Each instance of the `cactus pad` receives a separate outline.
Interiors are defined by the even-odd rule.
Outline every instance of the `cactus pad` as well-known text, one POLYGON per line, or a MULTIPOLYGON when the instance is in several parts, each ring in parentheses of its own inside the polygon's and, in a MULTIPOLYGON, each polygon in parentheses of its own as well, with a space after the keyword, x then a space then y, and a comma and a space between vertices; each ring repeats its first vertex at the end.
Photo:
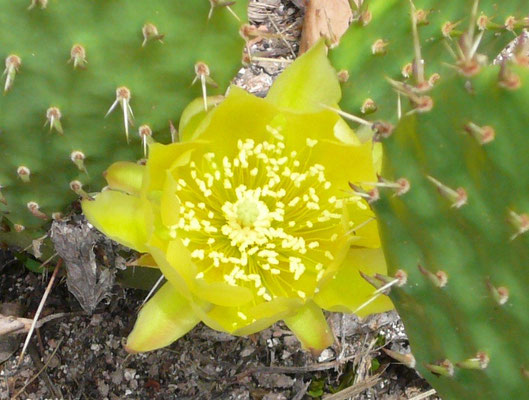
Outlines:
POLYGON ((239 66, 244 43, 237 31, 246 18, 246 1, 231 2, 186 0, 182 1, 155 0, 147 2, 118 0, 109 2, 79 1, 18 1, 0 0, 0 57, 5 65, 0 103, 0 211, 10 223, 4 223, 0 239, 21 243, 17 236, 35 237, 48 221, 81 195, 102 185, 102 171, 115 160, 136 160, 144 157, 144 144, 151 139, 163 142, 171 141, 169 121, 179 115, 186 104, 195 97, 202 97, 202 87, 207 87, 208 94, 221 93, 239 66))
POLYGON ((352 189, 370 200, 376 212, 389 271, 392 277, 366 277, 377 287, 392 286, 390 296, 403 320, 414 356, 395 355, 396 359, 418 369, 444 399, 478 399, 529 398, 529 350, 525 338, 529 327, 527 286, 529 282, 529 167, 525 159, 529 150, 527 104, 529 97, 529 37, 526 31, 528 6, 521 2, 509 1, 501 3, 490 1, 371 0, 357 8, 353 25, 330 56, 344 79, 344 110, 363 117, 349 116, 352 120, 371 127, 383 144, 383 165, 381 177, 369 190, 353 181, 352 189))
POLYGON ((407 274, 407 284, 391 290, 391 297, 404 322, 418 369, 438 391, 442 398, 451 399, 529 398, 529 347, 527 343, 529 297, 526 290, 529 284, 529 235, 525 233, 529 228, 529 169, 526 159, 529 148, 527 129, 529 122, 525 108, 529 98, 529 70, 509 71, 510 79, 519 79, 519 87, 506 87, 505 70, 498 67, 488 67, 469 80, 458 76, 446 77, 430 94, 435 105, 428 113, 415 113, 402 118, 390 138, 384 140, 385 159, 383 177, 391 181, 405 178, 411 187, 407 193, 399 195, 389 191, 381 191, 379 200, 373 204, 378 217, 390 274, 403 269, 407 274))
MULTIPOLYGON (((342 108, 354 114, 372 114, 371 119, 384 120, 396 118, 397 108, 397 95, 387 83, 386 78, 409 82, 415 79, 413 66, 414 50, 413 33, 409 0, 366 0, 360 8, 355 10, 353 24, 341 39, 338 47, 330 52, 330 57, 336 69, 341 70, 344 81, 342 108)), ((414 0, 415 14, 419 34, 422 39, 421 44, 422 57, 425 61, 425 81, 436 82, 442 63, 453 63, 453 58, 443 45, 444 41, 453 45, 459 38, 468 25, 472 0, 414 0)), ((528 24, 526 20, 513 18, 515 16, 527 15, 527 6, 522 2, 512 1, 500 3, 492 0, 484 0, 479 5, 480 21, 486 29, 480 44, 481 52, 495 57, 510 39, 515 37, 513 31, 518 32, 528 24)))

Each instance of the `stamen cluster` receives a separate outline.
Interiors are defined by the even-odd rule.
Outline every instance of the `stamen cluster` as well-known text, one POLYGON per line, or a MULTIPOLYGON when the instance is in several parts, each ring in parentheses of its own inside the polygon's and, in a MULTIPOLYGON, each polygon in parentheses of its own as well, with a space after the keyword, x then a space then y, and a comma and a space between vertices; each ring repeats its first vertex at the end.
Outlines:
POLYGON ((256 142, 252 139, 238 140, 238 153, 232 158, 225 156, 220 159, 211 151, 190 162, 187 174, 177 179, 176 193, 181 202, 179 223, 171 227, 171 237, 182 239, 199 271, 195 278, 211 281, 221 279, 231 285, 251 288, 266 302, 278 296, 298 296, 303 299, 315 292, 318 281, 323 277, 327 265, 335 259, 332 253, 333 244, 343 232, 342 225, 342 209, 345 202, 332 195, 331 183, 326 179, 324 166, 310 161, 318 141, 314 139, 306 139, 306 147, 300 151, 288 151, 279 130, 268 125, 269 132, 273 133, 271 141, 256 142), (303 288, 312 291, 307 293, 292 282, 304 279, 303 288))

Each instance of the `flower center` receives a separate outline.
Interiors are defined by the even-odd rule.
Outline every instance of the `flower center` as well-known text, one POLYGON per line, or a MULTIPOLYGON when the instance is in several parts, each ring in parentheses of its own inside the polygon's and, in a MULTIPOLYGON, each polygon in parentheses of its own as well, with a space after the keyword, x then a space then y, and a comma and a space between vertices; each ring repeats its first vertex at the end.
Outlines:
POLYGON ((237 216, 238 220, 243 227, 249 227, 258 219, 259 215, 263 212, 268 213, 268 207, 262 202, 249 198, 244 198, 236 202, 237 216))
POLYGON ((245 185, 239 185, 235 190, 237 202, 226 201, 221 209, 224 215, 226 222, 221 228, 221 232, 230 239, 231 245, 237 247, 241 256, 242 264, 247 265, 248 254, 247 253, 248 248, 256 245, 259 246, 266 244, 273 235, 270 228, 274 219, 280 219, 278 212, 271 212, 265 203, 260 200, 262 190, 258 188, 255 190, 247 189, 245 185))

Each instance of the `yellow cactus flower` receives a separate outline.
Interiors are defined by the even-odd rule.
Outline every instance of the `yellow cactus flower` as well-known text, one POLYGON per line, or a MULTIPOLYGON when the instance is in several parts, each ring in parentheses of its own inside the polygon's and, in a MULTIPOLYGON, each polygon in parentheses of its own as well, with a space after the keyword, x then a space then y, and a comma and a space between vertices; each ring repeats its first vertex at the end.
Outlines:
MULTIPOLYGON (((376 177, 371 143, 361 143, 343 120, 326 106, 336 107, 342 93, 335 72, 327 59, 325 45, 321 43, 293 63, 276 81, 264 100, 232 86, 226 99, 207 112, 193 102, 185 111, 180 124, 181 142, 168 145, 150 144, 147 164, 143 166, 125 162, 116 163, 107 170, 108 189, 83 202, 84 213, 92 224, 111 238, 146 255, 147 264, 159 267, 167 281, 142 309, 126 344, 128 350, 134 352, 148 351, 169 345, 202 321, 213 329, 244 336, 261 330, 282 319, 306 348, 318 352, 331 344, 333 339, 322 310, 350 312, 370 298, 373 288, 360 277, 359 271, 370 274, 387 272, 373 215, 365 201, 348 189, 348 182, 374 182, 376 177)), ((391 309, 388 298, 382 297, 361 311, 361 315, 391 309)))

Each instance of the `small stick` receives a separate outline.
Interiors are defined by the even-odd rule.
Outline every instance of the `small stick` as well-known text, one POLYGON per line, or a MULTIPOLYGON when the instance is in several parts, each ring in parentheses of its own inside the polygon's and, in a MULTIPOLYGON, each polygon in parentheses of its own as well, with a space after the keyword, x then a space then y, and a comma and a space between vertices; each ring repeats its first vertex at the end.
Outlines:
MULTIPOLYGON (((0 337, 4 335, 13 334, 25 333, 29 331, 31 327, 33 319, 28 318, 8 316, 0 314, 0 337)), ((85 312, 80 312, 58 313, 52 314, 38 320, 35 327, 37 329, 41 327, 46 323, 56 319, 65 317, 70 316, 74 316, 85 315, 85 312)))
POLYGON ((10 394, 10 391, 8 379, 7 373, 5 376, 4 374, 4 383, 6 387, 7 398, 8 397, 10 397, 9 392, 10 394))
POLYGON ((348 399, 360 394, 364 391, 376 385, 379 381, 382 374, 386 368, 382 368, 382 371, 376 374, 341 391, 333 394, 324 396, 323 399, 326 400, 343 400, 348 399))
POLYGON ((292 60, 286 59, 261 57, 256 56, 252 56, 252 61, 268 62, 277 63, 291 64, 294 61, 292 60))
MULTIPOLYGON (((62 393, 59 390, 54 384, 46 370, 41 373, 41 379, 45 384, 48 389, 49 393, 53 394, 52 398, 62 399, 63 397, 62 393)), ((30 343, 28 347, 28 353, 31 357, 33 363, 37 369, 41 369, 44 365, 42 361, 38 350, 34 343, 30 343)), ((46 353, 42 348, 42 354, 46 353)), ((37 330, 37 334, 40 332, 37 330)))
POLYGON ((293 400, 302 400, 305 395, 307 392, 311 382, 310 381, 306 383, 305 382, 302 388, 292 399, 293 400))
POLYGON ((420 394, 409 399, 410 400, 421 400, 433 395, 434 395, 437 393, 435 389, 432 389, 428 391, 420 394))
POLYGON ((292 47, 280 30, 277 25, 273 20, 270 14, 271 13, 267 13, 267 16, 270 22, 273 26, 276 31, 280 36, 282 40, 288 48, 290 51, 293 57, 296 58, 296 55, 292 47))
POLYGON ((45 260, 41 266, 41 269, 44 265, 45 266, 53 260, 53 258, 55 258, 58 254, 59 253, 55 253, 51 256, 46 260, 45 260))
POLYGON ((345 331, 345 313, 341 313, 340 324, 340 336, 341 334, 340 341, 340 348, 341 346, 340 352, 337 358, 339 360, 343 359, 345 355, 346 346, 345 331))
POLYGON ((20 366, 23 360, 24 355, 32 335, 37 323, 37 321, 44 306, 46 300, 51 290, 53 284, 60 268, 62 264, 62 259, 59 259, 44 293, 37 310, 33 319, 32 324, 29 331, 19 358, 17 366, 20 366))
POLYGON ((232 379, 236 381, 247 376, 252 375, 257 373, 262 374, 272 374, 276 373, 289 374, 297 374, 318 371, 323 371, 335 368, 348 362, 358 357, 358 355, 353 355, 327 362, 311 364, 304 366, 297 367, 293 366, 278 366, 260 367, 251 368, 234 376, 232 379))
MULTIPOLYGON (((26 388, 46 369, 50 362, 51 361, 58 350, 64 338, 61 338, 58 343, 56 347, 52 353, 48 358, 46 362, 38 372, 38 373, 33 376, 19 391, 15 393, 11 399, 11 400, 15 400, 19 395, 23 393, 26 388)), ((59 262, 58 265, 60 265, 59 262)))

